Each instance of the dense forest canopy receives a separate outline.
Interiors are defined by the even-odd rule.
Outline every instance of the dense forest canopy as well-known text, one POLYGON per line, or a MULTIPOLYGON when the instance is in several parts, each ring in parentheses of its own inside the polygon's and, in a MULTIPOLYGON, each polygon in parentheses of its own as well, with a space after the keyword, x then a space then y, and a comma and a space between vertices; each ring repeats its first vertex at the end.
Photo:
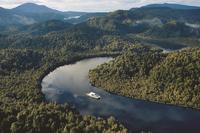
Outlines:
POLYGON ((28 24, 21 23, 20 19, 15 17, 10 10, 0 9, 0 28, 0 122, 0 132, 5 133, 11 132, 14 133, 28 132, 32 133, 39 132, 50 132, 54 133, 67 132, 80 132, 97 133, 101 132, 110 133, 123 133, 130 132, 125 127, 112 117, 108 118, 98 118, 91 116, 83 116, 79 114, 77 110, 68 105, 59 105, 55 103, 47 103, 44 96, 41 91, 41 81, 43 77, 58 66, 74 62, 84 58, 100 56, 114 56, 117 58, 109 63, 100 66, 90 72, 91 83, 108 91, 131 97, 179 105, 196 108, 200 108, 200 94, 199 86, 200 78, 199 66, 200 52, 199 48, 195 48, 187 49, 170 53, 163 53, 159 48, 176 50, 186 47, 199 47, 200 42, 199 9, 194 9, 182 10, 166 8, 145 8, 133 9, 126 11, 121 10, 110 13, 98 13, 66 12, 67 13, 60 12, 46 8, 42 9, 42 13, 27 13, 25 8, 22 6, 19 13, 18 7, 16 14, 28 19, 28 24), (64 22, 63 17, 70 17, 74 15, 82 15, 77 19, 71 19, 64 22), (43 13, 48 10, 51 13, 43 13), (75 22, 80 24, 73 25, 75 22), (151 49, 149 46, 156 47, 151 49), (143 45, 135 45, 139 43, 143 45))
POLYGON ((168 53, 164 53, 159 50, 137 45, 134 46, 131 46, 124 51, 123 54, 112 61, 99 66, 95 69, 90 71, 89 75, 92 84, 98 87, 104 88, 107 91, 134 98, 142 99, 159 102, 178 105, 200 109, 200 88, 200 49, 198 48, 186 49, 174 52, 168 53))
POLYGON ((20 49, 1 49, 0 52, 0 118, 1 116, 0 125, 0 133, 6 133, 10 132, 14 133, 29 132, 35 133, 36 132, 40 133, 45 132, 55 133, 56 132, 68 132, 72 133, 81 132, 101 132, 110 133, 123 132, 125 133, 129 131, 116 120, 112 117, 106 119, 93 117, 94 116, 83 116, 79 114, 77 110, 68 105, 60 105, 52 103, 46 103, 45 98, 41 91, 41 87, 40 84, 43 76, 52 70, 59 65, 68 63, 73 62, 80 59, 95 56, 103 56, 107 54, 112 55, 112 53, 98 52, 100 53, 93 53, 88 51, 83 52, 80 54, 73 52, 68 52, 64 55, 60 54, 60 51, 52 50, 44 51, 46 50, 20 49))
POLYGON ((13 47, 15 48, 46 47, 48 44, 48 47, 58 47, 58 45, 69 45, 73 44, 73 47, 79 47, 84 44, 85 45, 92 45, 97 48, 101 48, 108 44, 102 44, 103 41, 109 42, 113 41, 109 36, 124 38, 131 43, 136 41, 145 45, 157 46, 166 49, 179 49, 185 47, 199 47, 200 28, 199 17, 199 9, 190 9, 184 10, 167 8, 161 7, 163 8, 140 8, 128 10, 121 10, 109 13, 95 14, 83 14, 83 16, 87 15, 89 16, 86 22, 81 23, 73 25, 65 21, 59 19, 57 20, 47 19, 47 21, 41 21, 37 23, 27 25, 15 26, 10 26, 9 29, 0 31, 0 47, 3 48, 13 47), (79 45, 79 46, 74 46, 75 44, 79 45))

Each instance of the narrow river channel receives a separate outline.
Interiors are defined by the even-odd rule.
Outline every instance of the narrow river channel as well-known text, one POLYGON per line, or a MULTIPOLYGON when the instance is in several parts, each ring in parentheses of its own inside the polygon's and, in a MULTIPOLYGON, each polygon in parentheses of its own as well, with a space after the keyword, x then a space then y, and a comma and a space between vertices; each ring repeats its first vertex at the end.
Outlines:
POLYGON ((89 69, 95 68, 96 66, 109 61, 113 58, 105 57, 99 57, 97 58, 85 59, 74 64, 66 65, 58 68, 49 74, 43 79, 42 84, 42 90, 46 97, 49 102, 56 102, 62 104, 67 102, 68 103, 74 105, 79 112, 84 115, 94 115, 98 117, 104 117, 113 116, 122 123, 128 128, 133 131, 139 131, 143 130, 147 131, 151 131, 154 133, 196 133, 200 132, 200 111, 196 110, 178 107, 138 100, 133 99, 115 95, 107 92, 102 89, 91 86, 88 79, 88 73, 89 69), (92 91, 102 96, 100 100, 92 99, 85 94, 92 91))

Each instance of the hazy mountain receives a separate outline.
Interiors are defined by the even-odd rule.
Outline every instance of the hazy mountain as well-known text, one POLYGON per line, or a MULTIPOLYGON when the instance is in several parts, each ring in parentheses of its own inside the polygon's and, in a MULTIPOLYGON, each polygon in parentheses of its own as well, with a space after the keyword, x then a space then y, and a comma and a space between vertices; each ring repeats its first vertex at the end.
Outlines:
POLYGON ((165 3, 163 4, 153 4, 142 7, 143 8, 163 8, 164 6, 164 8, 179 9, 185 9, 183 10, 190 9, 200 9, 200 7, 194 6, 190 6, 186 5, 176 4, 165 3))
POLYGON ((70 17, 77 16, 85 15, 86 14, 85 12, 81 12, 71 11, 65 12, 53 9, 50 8, 44 5, 39 5, 32 3, 27 3, 23 4, 17 7, 12 9, 13 12, 29 13, 40 14, 38 13, 42 14, 46 14, 51 13, 63 15, 66 17, 70 17))
POLYGON ((66 12, 55 10, 43 5, 39 5, 32 3, 26 3, 12 9, 8 9, 0 8, 0 27, 1 31, 4 30, 10 29, 12 30, 16 28, 18 28, 25 25, 30 25, 47 21, 52 20, 59 20, 75 24, 80 23, 86 21, 91 17, 104 16, 107 14, 105 13, 88 13, 84 12, 68 11, 66 12))
POLYGON ((195 28, 188 25, 184 23, 174 21, 170 21, 172 22, 169 22, 159 27, 150 28, 152 29, 147 32, 148 35, 153 35, 157 37, 161 37, 165 38, 172 37, 199 37, 200 35, 200 28, 195 28))
POLYGON ((12 9, 8 9, 0 8, 0 27, 8 28, 5 26, 9 26, 9 27, 14 25, 15 26, 28 25, 46 21, 51 20, 57 19, 58 20, 63 20, 63 22, 65 18, 76 16, 80 16, 87 13, 79 12, 64 12, 52 9, 42 5, 39 5, 31 3, 28 3, 24 4, 12 9))
POLYGON ((26 3, 24 4, 23 4, 17 7, 12 9, 12 11, 16 12, 31 13, 60 13, 62 12, 46 7, 48 6, 33 4, 35 3, 26 3))
POLYGON ((42 35, 46 34, 50 32, 59 31, 65 30, 73 26, 72 25, 72 24, 62 21, 58 20, 50 20, 48 21, 39 23, 26 26, 25 26, 21 28, 20 27, 20 31, 22 31, 26 33, 29 33, 33 35, 42 35))
POLYGON ((1 7, 0 8, 0 12, 3 12, 7 10, 1 7))
POLYGON ((136 9, 132 9, 128 11, 122 10, 120 10, 110 13, 105 17, 90 19, 87 23, 93 27, 109 31, 121 32, 126 33, 128 32, 131 33, 138 33, 143 32, 149 29, 149 28, 156 27, 156 26, 161 27, 167 23, 173 21, 184 23, 188 23, 194 25, 199 25, 200 23, 200 9, 183 10, 166 8, 140 8, 136 9))
POLYGON ((83 15, 76 18, 72 18, 65 20, 68 22, 75 24, 81 23, 86 21, 91 18, 98 17, 104 17, 109 13, 103 12, 101 13, 88 13, 83 15))
MULTIPOLYGON (((81 23, 81 24, 72 27, 70 31, 66 31, 70 34, 74 34, 83 33, 85 39, 85 35, 89 36, 89 40, 103 36, 108 34, 117 35, 121 35, 125 36, 130 34, 134 36, 130 38, 131 42, 133 39, 146 44, 150 45, 155 44, 162 47, 167 48, 172 48, 172 49, 176 46, 180 47, 184 47, 187 45, 194 44, 194 45, 198 44, 198 39, 194 39, 200 37, 200 9, 189 9, 185 10, 166 8, 140 8, 128 10, 119 10, 114 12, 108 13, 93 13, 83 14, 79 16, 79 12, 76 12, 75 17, 71 16, 63 15, 63 11, 61 14, 57 13, 25 13, 13 14, 9 12, 8 13, 0 14, 0 24, 9 24, 9 33, 16 33, 13 31, 20 31, 34 35, 42 35, 54 31, 59 31, 63 29, 67 29, 71 26, 64 22, 69 22, 74 24, 81 23), (188 41, 184 38, 193 38, 188 41), (173 38, 177 40, 165 39, 167 38, 173 38), (183 38, 182 42, 178 38, 183 38)), ((70 15, 74 12, 68 12, 70 15)), ((4 28, 7 26, 1 26, 4 28)), ((58 35, 61 36, 61 34, 58 35)))
POLYGON ((37 22, 34 18, 24 15, 16 13, 14 13, 10 10, 1 8, 0 11, 0 28, 1 30, 5 30, 5 29, 17 26, 27 25, 32 24, 37 22))

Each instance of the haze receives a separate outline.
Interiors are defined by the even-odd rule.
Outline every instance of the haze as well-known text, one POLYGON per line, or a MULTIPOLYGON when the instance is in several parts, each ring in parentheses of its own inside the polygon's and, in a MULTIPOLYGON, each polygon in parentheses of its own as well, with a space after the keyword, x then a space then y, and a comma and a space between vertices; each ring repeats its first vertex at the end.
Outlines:
POLYGON ((143 6, 148 4, 157 3, 172 3, 189 5, 196 6, 200 6, 200 1, 196 0, 0 0, 0 7, 8 8, 12 8, 22 4, 25 3, 33 3, 43 5, 49 6, 48 7, 63 11, 78 11, 95 12, 99 12, 112 11, 120 9, 130 9, 130 8, 143 6))

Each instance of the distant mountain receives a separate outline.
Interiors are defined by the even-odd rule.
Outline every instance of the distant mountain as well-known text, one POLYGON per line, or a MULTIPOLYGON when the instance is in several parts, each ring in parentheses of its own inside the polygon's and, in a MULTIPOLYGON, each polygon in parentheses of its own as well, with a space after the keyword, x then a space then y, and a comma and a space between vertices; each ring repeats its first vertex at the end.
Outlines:
POLYGON ((150 29, 147 33, 149 35, 153 35, 153 36, 166 38, 173 37, 199 37, 200 35, 200 28, 195 28, 188 25, 187 24, 175 21, 171 21, 163 25, 158 27, 154 27, 150 29))
POLYGON ((200 37, 200 9, 191 9, 185 10, 166 8, 139 8, 137 9, 132 9, 127 11, 125 10, 120 10, 110 13, 106 17, 93 18, 89 19, 86 23, 88 27, 96 28, 100 31, 109 32, 120 35, 130 37, 136 41, 146 45, 152 45, 168 49, 178 49, 187 46, 191 45, 195 46, 199 46, 198 38, 200 37))
POLYGON ((24 4, 23 4, 17 7, 12 9, 12 11, 16 12, 31 13, 61 13, 61 12, 47 7, 43 5, 39 5, 32 3, 26 3, 24 4))
POLYGON ((87 14, 86 12, 82 12, 72 11, 66 11, 68 12, 63 12, 64 14, 70 17, 74 17, 81 16, 87 14))
POLYGON ((22 27, 25 25, 30 25, 38 23, 45 22, 51 20, 58 20, 68 22, 74 24, 80 23, 88 20, 89 18, 94 17, 100 16, 104 16, 108 13, 88 13, 84 12, 68 11, 66 12, 55 10, 43 5, 39 5, 32 3, 26 3, 12 9, 5 9, 0 7, 0 28, 1 32, 8 29, 9 31, 11 28, 11 31, 15 30, 17 28, 22 27))
POLYGON ((89 19, 96 17, 104 17, 109 13, 103 12, 99 13, 88 13, 83 15, 76 18, 71 18, 66 20, 67 22, 75 24, 81 23, 87 21, 89 19))
POLYGON ((177 9, 181 9, 185 10, 190 9, 200 9, 200 7, 194 6, 190 6, 186 5, 176 4, 165 3, 163 4, 153 4, 142 7, 143 8, 166 8, 177 9))
POLYGON ((42 35, 46 34, 50 32, 59 31, 65 30, 73 26, 72 25, 72 24, 62 21, 58 20, 50 20, 48 21, 39 23, 26 26, 22 27, 21 27, 20 31, 34 35, 42 35))
POLYGON ((19 5, 19 6, 12 9, 10 9, 14 12, 30 13, 37 13, 35 14, 42 13, 51 13, 62 14, 66 16, 66 17, 84 15, 86 14, 86 12, 82 12, 70 11, 65 12, 53 9, 50 8, 44 5, 40 5, 32 3, 24 3, 26 4, 19 5))
POLYGON ((0 9, 0 13, 2 11, 6 11, 6 9, 2 8, 1 6, 0 9))
MULTIPOLYGON (((87 40, 95 40, 100 37, 106 35, 128 36, 128 40, 135 40, 144 44, 150 45, 154 44, 160 47, 166 48, 177 49, 192 44, 196 45, 199 41, 195 38, 200 38, 200 9, 190 9, 184 10, 167 8, 161 8, 154 7, 150 8, 140 8, 128 10, 119 10, 114 12, 108 13, 91 13, 71 12, 67 12, 55 13, 51 12, 41 13, 27 13, 20 12, 14 13, 9 10, 4 10, 0 14, 0 27, 1 33, 7 27, 8 34, 23 31, 21 32, 29 33, 32 35, 43 35, 53 31, 61 31, 70 28, 67 31, 67 35, 73 36, 74 35, 76 39, 79 34, 83 34, 83 39, 90 38, 87 40), (77 25, 73 26, 64 22, 69 22, 77 25), (193 38, 187 42, 186 38, 193 38), (167 38, 175 38, 172 40, 167 38), (179 40, 180 37, 183 40, 179 40), (192 41, 194 43, 189 43, 192 41)), ((59 33, 55 36, 62 36, 59 33)))
POLYGON ((165 8, 140 8, 136 9, 132 9, 127 11, 123 10, 120 10, 110 13, 105 17, 90 19, 87 23, 93 27, 109 31, 113 31, 123 33, 137 33, 144 32, 150 28, 155 27, 161 27, 167 23, 173 21, 184 23, 188 23, 192 25, 199 25, 200 23, 200 9, 192 9, 184 10, 165 8))
POLYGON ((0 29, 5 29, 9 28, 13 26, 18 26, 31 24, 36 23, 36 20, 33 18, 27 15, 20 14, 12 11, 13 10, 5 9, 1 8, 0 11, 0 29))
POLYGON ((34 17, 35 14, 40 16, 38 16, 40 19, 43 18, 46 20, 44 21, 49 20, 49 18, 53 19, 57 19, 61 20, 59 19, 65 20, 67 18, 72 18, 77 16, 81 16, 87 14, 84 12, 76 12, 70 11, 66 12, 60 11, 53 9, 50 8, 44 5, 39 5, 32 3, 27 3, 23 4, 15 8, 11 9, 11 12, 15 13, 19 13, 23 15, 27 15, 33 17, 34 17), (41 16, 43 17, 40 17, 41 16))

